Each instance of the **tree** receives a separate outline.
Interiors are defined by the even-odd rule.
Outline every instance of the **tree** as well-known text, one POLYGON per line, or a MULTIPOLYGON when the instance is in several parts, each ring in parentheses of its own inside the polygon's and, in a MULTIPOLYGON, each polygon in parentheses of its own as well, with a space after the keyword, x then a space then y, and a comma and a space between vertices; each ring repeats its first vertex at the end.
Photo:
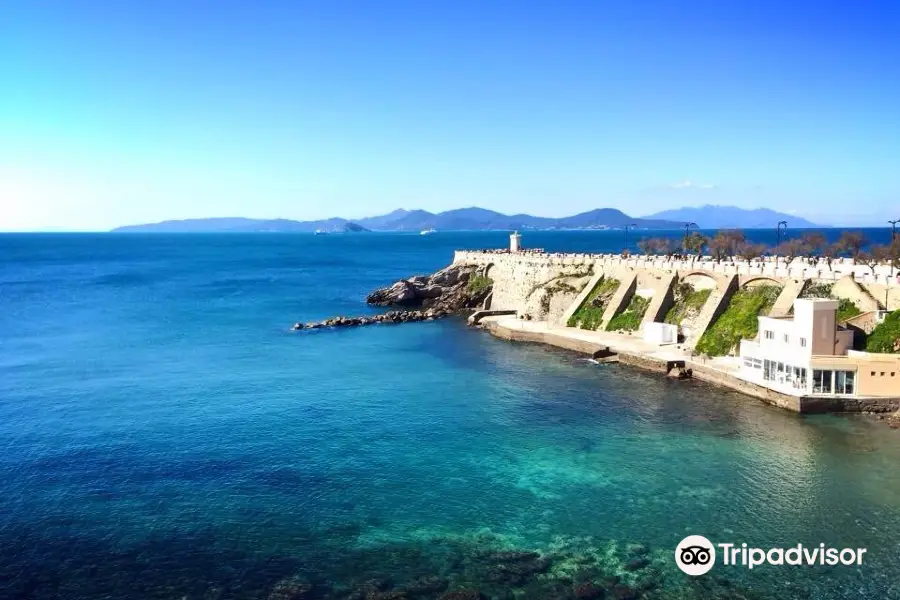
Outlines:
POLYGON ((829 269, 831 269, 833 260, 841 254, 841 247, 837 242, 832 244, 826 244, 819 250, 821 258, 825 260, 829 269))
POLYGON ((691 232, 684 240, 685 251, 693 253, 698 257, 702 255, 704 249, 709 241, 707 237, 698 232, 691 232))
POLYGON ((896 269, 900 267, 900 236, 896 236, 892 241, 889 247, 889 253, 890 263, 892 267, 896 269))
POLYGON ((737 255, 741 258, 745 260, 750 264, 752 260, 760 257, 765 251, 765 246, 761 244, 756 244, 744 241, 739 245, 737 255))
POLYGON ((870 251, 861 251, 856 254, 855 262, 863 264, 869 267, 873 275, 875 274, 875 269, 877 265, 887 259, 889 255, 889 250, 885 247, 879 247, 874 248, 870 251))
POLYGON ((725 258, 731 255, 730 249, 730 245, 727 239, 724 237, 723 232, 719 232, 709 241, 708 246, 712 257, 716 262, 720 262, 725 258))
POLYGON ((744 232, 738 230, 720 230, 712 239, 708 241, 708 246, 714 259, 720 262, 724 258, 733 257, 737 254, 738 248, 745 240, 744 232))
POLYGON ((864 233, 857 231, 844 231, 836 244, 839 252, 848 254, 855 260, 862 250, 869 242, 864 233))
POLYGON ((776 247, 775 250, 776 255, 785 257, 786 264, 790 265, 797 256, 802 253, 804 249, 804 245, 801 239, 793 238, 783 242, 776 247))
POLYGON ((822 254, 822 250, 828 246, 828 242, 825 236, 820 232, 809 232, 803 234, 801 237, 802 251, 807 257, 810 262, 816 259, 822 254))

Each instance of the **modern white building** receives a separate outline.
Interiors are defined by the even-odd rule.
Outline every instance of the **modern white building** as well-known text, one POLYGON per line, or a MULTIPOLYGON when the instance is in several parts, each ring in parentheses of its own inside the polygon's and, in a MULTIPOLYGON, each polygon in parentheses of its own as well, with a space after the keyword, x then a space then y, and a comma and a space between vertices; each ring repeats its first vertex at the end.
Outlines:
POLYGON ((900 396, 900 355, 882 355, 852 351, 853 331, 839 326, 836 320, 838 301, 827 299, 796 299, 793 305, 793 315, 781 318, 758 316, 758 334, 756 340, 742 340, 740 348, 741 365, 740 375, 743 379, 782 393, 801 396, 813 395, 836 396, 900 396))

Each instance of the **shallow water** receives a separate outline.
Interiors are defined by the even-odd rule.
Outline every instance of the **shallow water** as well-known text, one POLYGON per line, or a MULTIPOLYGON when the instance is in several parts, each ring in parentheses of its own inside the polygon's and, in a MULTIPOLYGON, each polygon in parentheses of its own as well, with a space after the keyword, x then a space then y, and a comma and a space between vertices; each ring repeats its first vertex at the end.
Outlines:
MULTIPOLYGON (((864 419, 833 417, 802 418, 696 382, 675 382, 617 365, 595 365, 573 354, 538 346, 507 343, 466 328, 460 320, 330 331, 290 333, 291 322, 367 312, 364 295, 375 286, 447 264, 454 248, 502 245, 504 233, 467 234, 340 236, 268 235, 0 235, 0 596, 14 598, 266 598, 278 582, 295 575, 315 586, 308 597, 342 597, 374 577, 397 589, 422 576, 437 576, 438 584, 407 597, 437 598, 444 589, 478 588, 490 597, 565 598, 588 579, 608 588, 607 597, 631 591, 645 598, 900 598, 897 532, 900 528, 900 433, 864 419), (752 571, 718 566, 707 576, 692 580, 675 569, 672 549, 688 533, 761 547, 813 544, 869 548, 862 567, 761 567, 752 571), (547 563, 491 553, 510 549, 540 552, 547 563), (631 571, 624 566, 637 555, 648 563, 631 571)), ((609 248, 613 233, 544 234, 540 246, 609 248)))

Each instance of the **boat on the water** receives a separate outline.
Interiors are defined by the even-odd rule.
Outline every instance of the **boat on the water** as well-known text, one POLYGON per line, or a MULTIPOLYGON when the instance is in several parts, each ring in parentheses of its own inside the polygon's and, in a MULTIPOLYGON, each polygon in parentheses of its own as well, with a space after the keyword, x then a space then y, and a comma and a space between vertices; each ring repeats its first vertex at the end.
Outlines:
POLYGON ((324 230, 320 229, 316 229, 314 233, 316 235, 324 235, 328 234, 328 232, 324 230))
POLYGON ((429 235, 431 234, 436 233, 436 230, 432 228, 428 228, 420 231, 420 235, 429 235))

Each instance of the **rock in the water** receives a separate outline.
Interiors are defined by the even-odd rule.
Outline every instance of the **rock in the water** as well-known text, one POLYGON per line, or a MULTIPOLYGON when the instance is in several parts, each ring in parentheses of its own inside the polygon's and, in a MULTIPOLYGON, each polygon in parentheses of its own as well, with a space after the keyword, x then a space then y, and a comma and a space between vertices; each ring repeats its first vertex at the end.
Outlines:
POLYGON ((437 593, 445 589, 449 583, 445 580, 437 576, 424 576, 411 582, 403 587, 403 590, 412 595, 421 595, 437 593))
POLYGON ((612 597, 616 600, 637 600, 639 596, 638 592, 632 588, 626 585, 619 584, 614 587, 612 591, 612 597))
POLYGON ((267 600, 307 600, 312 597, 312 592, 313 586, 304 580, 294 577, 280 581, 276 584, 269 595, 267 600))
POLYGON ((479 592, 474 590, 455 590, 447 593, 441 596, 439 600, 485 600, 485 596, 479 592))
POLYGON ((574 595, 577 600, 598 600, 604 597, 604 589, 589 582, 576 586, 574 589, 574 595))
POLYGON ((471 289, 468 284, 471 277, 479 272, 480 267, 473 265, 452 265, 429 276, 417 276, 396 282, 390 286, 376 290, 367 297, 368 304, 384 306, 416 306, 440 308, 449 312, 456 312, 466 309, 481 306, 491 291, 490 283, 471 289))
POLYGON ((632 571, 642 569, 649 565, 650 561, 645 557, 639 556, 631 559, 627 562, 625 566, 626 570, 632 571))
POLYGON ((630 556, 643 556, 649 553, 649 549, 646 545, 642 544, 630 544, 627 549, 630 556))

